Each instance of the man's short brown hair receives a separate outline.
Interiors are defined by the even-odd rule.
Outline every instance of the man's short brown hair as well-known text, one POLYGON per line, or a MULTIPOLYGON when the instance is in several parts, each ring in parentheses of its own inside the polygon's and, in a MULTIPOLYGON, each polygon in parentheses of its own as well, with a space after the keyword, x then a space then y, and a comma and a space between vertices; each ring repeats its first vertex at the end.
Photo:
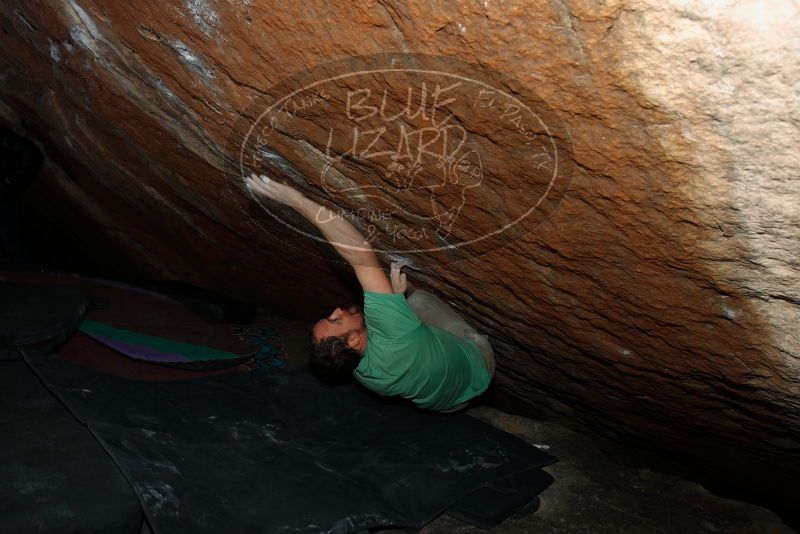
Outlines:
POLYGON ((312 373, 322 381, 333 384, 341 384, 349 382, 352 378, 353 372, 358 365, 362 355, 347 344, 348 334, 340 337, 327 337, 318 344, 314 345, 312 340, 312 350, 309 363, 312 373))

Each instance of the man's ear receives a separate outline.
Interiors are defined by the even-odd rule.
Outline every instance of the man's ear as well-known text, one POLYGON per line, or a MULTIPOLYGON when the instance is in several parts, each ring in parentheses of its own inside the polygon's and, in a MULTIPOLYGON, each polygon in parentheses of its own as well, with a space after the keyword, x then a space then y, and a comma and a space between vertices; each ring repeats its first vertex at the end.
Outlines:
POLYGON ((347 345, 351 348, 355 348, 360 343, 361 339, 362 333, 358 331, 350 331, 347 336, 347 345))

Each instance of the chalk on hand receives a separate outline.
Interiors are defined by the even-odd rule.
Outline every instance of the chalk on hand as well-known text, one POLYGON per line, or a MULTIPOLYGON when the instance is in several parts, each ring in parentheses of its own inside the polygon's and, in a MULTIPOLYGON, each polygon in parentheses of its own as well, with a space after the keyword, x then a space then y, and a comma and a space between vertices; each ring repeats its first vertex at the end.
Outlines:
POLYGON ((261 175, 261 180, 265 183, 270 183, 270 178, 265 175, 261 175))
POLYGON ((389 258, 392 262, 396 262, 400 263, 402 267, 405 267, 412 270, 420 270, 416 265, 411 258, 410 258, 395 254, 388 254, 389 258))

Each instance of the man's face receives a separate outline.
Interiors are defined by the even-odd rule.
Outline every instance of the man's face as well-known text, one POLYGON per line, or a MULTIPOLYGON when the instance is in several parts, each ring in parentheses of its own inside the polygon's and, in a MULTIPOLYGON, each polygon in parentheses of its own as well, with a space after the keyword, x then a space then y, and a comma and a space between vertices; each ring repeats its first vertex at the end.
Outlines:
POLYGON ((364 321, 363 314, 359 311, 357 306, 351 306, 345 309, 337 307, 333 311, 328 317, 320 319, 312 328, 313 343, 318 344, 324 339, 328 337, 340 337, 353 330, 361 329, 364 325, 364 321))

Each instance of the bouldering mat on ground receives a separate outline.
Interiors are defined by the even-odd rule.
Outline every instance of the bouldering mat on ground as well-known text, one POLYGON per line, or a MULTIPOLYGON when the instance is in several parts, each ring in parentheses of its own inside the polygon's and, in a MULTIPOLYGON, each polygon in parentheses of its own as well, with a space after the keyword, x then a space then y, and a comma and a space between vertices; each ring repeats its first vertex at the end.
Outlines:
MULTIPOLYGON (((21 271, 17 272, 0 272, 0 280, 30 289, 33 294, 39 293, 46 294, 54 285, 63 286, 61 293, 83 291, 91 294, 93 305, 86 315, 85 331, 107 345, 131 358, 190 369, 215 369, 242 364, 250 360, 257 351, 233 334, 233 326, 208 323, 177 301, 152 291, 114 281, 87 278, 74 275, 21 271), (120 336, 104 335, 103 328, 120 336), (166 350, 162 350, 152 347, 153 343, 166 350)), ((67 297, 53 292, 54 297, 66 302, 67 297)), ((48 308, 38 305, 40 315, 48 308)))
POLYGON ((0 533, 29 533, 34 532, 60 534, 74 532, 99 532, 111 534, 137 534, 143 521, 142 509, 135 494, 109 455, 94 438, 42 384, 24 361, 0 362, 0 365, 0 462, 0 533))
POLYGON ((218 369, 195 370, 178 368, 130 358, 112 349, 79 331, 72 335, 58 350, 58 354, 61 359, 108 374, 130 379, 144 381, 166 381, 183 380, 234 372, 242 372, 253 368, 256 362, 250 362, 234 367, 225 367, 218 369))
POLYGON ((82 288, 59 285, 47 284, 13 283, 0 281, 0 349, 4 349, 0 356, 3 360, 17 357, 16 347, 25 346, 35 346, 45 353, 68 338, 78 326, 89 308, 90 294, 82 288))
POLYGON ((460 500, 448 509, 448 514, 482 528, 490 528, 498 524, 516 512, 522 510, 520 517, 535 512, 539 504, 537 496, 553 482, 553 478, 547 473, 536 467, 488 484, 460 500))
POLYGON ((334 387, 322 385, 303 369, 271 370, 266 369, 176 382, 137 382, 95 372, 49 356, 26 354, 26 358, 52 390, 109 450, 140 497, 152 529, 157 533, 238 532, 353 532, 381 526, 420 527, 486 484, 553 463, 556 459, 517 438, 468 416, 426 413, 409 406, 376 402, 356 386, 334 387))
POLYGON ((85 320, 80 326, 81 331, 117 351, 139 360, 170 364, 207 363, 211 361, 230 360, 243 357, 242 356, 203 345, 178 341, 171 338, 158 337, 120 328, 99 321, 85 320))

